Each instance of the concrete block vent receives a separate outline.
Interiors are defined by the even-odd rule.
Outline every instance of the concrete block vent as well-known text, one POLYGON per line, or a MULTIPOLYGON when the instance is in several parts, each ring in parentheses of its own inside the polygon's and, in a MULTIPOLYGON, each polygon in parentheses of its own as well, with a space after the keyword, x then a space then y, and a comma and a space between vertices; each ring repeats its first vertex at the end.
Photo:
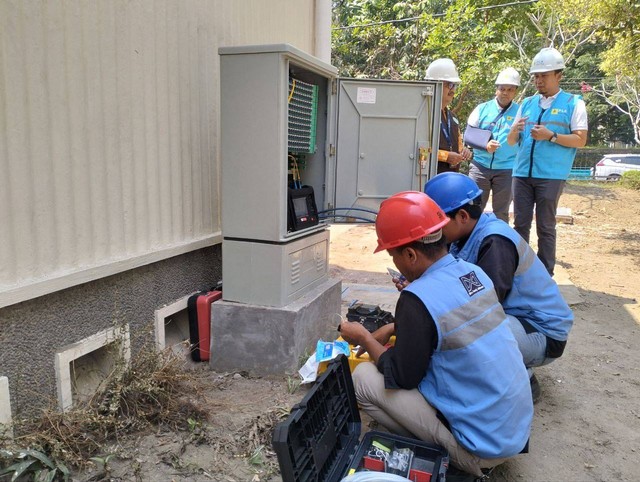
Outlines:
POLYGON ((58 399, 60 408, 64 411, 68 410, 78 403, 87 402, 96 392, 112 371, 117 367, 118 363, 128 363, 130 359, 130 348, 129 327, 112 327, 65 347, 62 351, 56 353, 55 364, 58 399))

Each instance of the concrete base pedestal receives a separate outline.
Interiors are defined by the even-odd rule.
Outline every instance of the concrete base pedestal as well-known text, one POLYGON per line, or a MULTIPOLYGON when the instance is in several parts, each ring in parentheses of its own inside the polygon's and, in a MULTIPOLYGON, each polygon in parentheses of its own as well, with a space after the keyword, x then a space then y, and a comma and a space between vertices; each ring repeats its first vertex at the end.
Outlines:
POLYGON ((305 355, 309 356, 315 349, 316 342, 320 339, 331 341, 340 336, 336 330, 341 309, 341 280, 329 279, 287 306, 277 308, 226 301, 218 301, 212 304, 211 315, 211 346, 210 365, 212 369, 219 371, 230 371, 245 370, 257 375, 293 373, 306 361, 305 355))

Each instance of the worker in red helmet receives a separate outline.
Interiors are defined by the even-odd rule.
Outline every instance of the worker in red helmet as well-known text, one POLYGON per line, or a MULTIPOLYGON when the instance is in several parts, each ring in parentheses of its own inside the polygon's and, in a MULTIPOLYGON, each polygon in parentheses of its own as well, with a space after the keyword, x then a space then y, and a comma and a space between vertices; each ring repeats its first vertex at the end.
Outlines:
POLYGON ((438 444, 448 450, 453 466, 479 477, 483 475, 483 470, 493 467, 526 449, 533 415, 533 407, 527 373, 515 339, 510 331, 507 318, 499 303, 491 281, 481 268, 449 255, 442 229, 449 221, 444 212, 425 193, 409 191, 396 194, 381 204, 376 223, 378 246, 375 252, 387 250, 395 265, 410 283, 400 294, 395 313, 395 346, 385 349, 386 340, 367 331, 360 323, 343 321, 339 328, 344 339, 365 348, 374 363, 360 363, 353 374, 356 397, 362 409, 390 432, 438 444))

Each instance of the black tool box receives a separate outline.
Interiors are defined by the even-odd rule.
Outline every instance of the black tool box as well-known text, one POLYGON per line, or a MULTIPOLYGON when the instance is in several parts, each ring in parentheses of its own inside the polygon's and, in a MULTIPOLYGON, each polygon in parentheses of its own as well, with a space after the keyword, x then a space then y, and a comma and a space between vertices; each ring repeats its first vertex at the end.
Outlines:
POLYGON ((400 475, 414 482, 444 482, 448 463, 448 454, 445 449, 419 440, 407 438, 380 431, 370 431, 359 441, 361 423, 347 356, 341 355, 330 362, 327 369, 300 402, 293 407, 288 418, 276 426, 273 435, 273 446, 277 455, 283 482, 338 482, 348 475, 361 472, 380 472, 380 481, 385 481, 383 473, 400 475))
POLYGON ((382 310, 378 305, 365 304, 361 303, 357 303, 348 308, 346 317, 348 321, 357 322, 361 323, 370 333, 387 324, 394 322, 393 316, 390 312, 382 310))

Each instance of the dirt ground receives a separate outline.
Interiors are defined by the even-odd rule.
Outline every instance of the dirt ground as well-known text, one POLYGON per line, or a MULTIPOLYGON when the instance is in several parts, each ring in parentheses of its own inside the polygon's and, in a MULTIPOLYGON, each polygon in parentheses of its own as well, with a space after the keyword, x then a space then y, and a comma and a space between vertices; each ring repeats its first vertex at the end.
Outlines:
MULTIPOLYGON (((640 193, 611 184, 577 183, 568 185, 561 199, 560 206, 571 209, 573 223, 558 224, 558 271, 556 278, 563 292, 571 295, 575 322, 564 357, 536 371, 543 393, 541 401, 536 406, 529 454, 518 456, 497 469, 491 476, 491 481, 640 481, 640 311, 638 300, 640 291, 640 193)), ((259 378, 243 373, 224 373, 207 372, 204 399, 210 411, 210 421, 184 433, 162 432, 142 434, 105 449, 120 456, 110 462, 107 480, 140 481, 280 481, 277 462, 269 444, 272 428, 304 394, 305 387, 296 387, 295 377, 259 378)), ((372 225, 331 227, 331 276, 342 279, 345 287, 351 284, 390 285, 386 267, 393 265, 385 252, 374 256, 375 234, 372 225)), ((97 470, 78 475, 77 480, 102 479, 97 470)))

